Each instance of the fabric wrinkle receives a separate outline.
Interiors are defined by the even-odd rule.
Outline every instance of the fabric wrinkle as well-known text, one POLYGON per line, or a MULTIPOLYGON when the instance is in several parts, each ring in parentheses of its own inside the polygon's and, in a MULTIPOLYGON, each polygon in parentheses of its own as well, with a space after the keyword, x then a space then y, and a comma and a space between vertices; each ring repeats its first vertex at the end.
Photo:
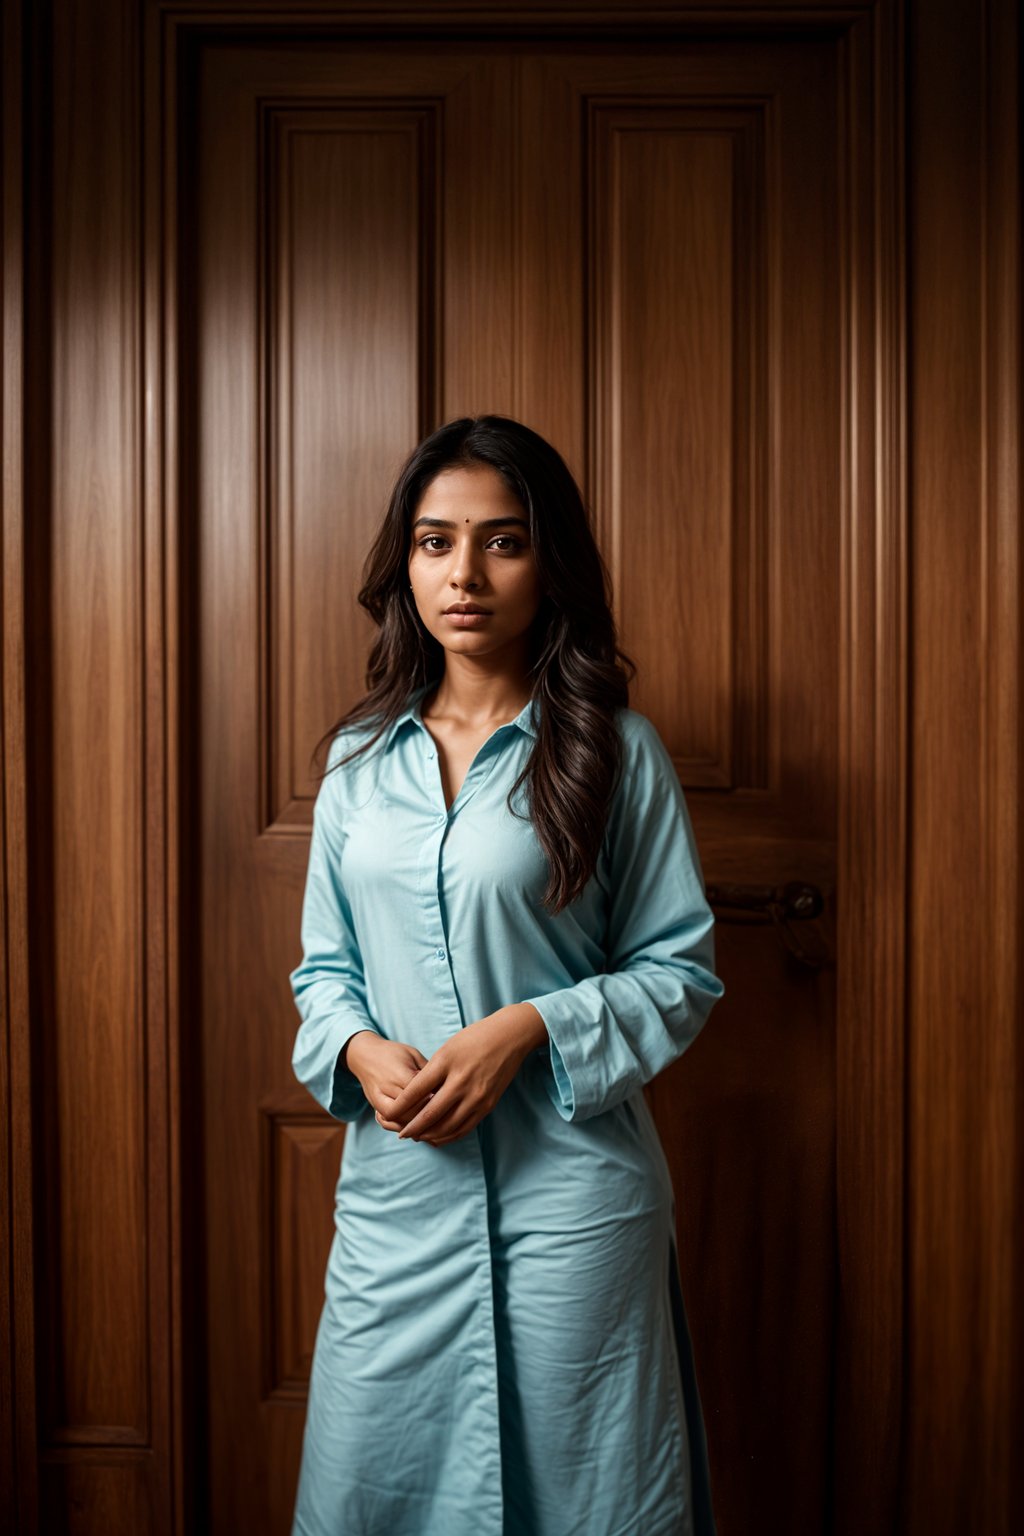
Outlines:
MULTIPOLYGON (((374 749, 372 765, 357 759, 325 778, 317 798, 302 915, 303 959, 289 977, 300 1020, 292 1057, 296 1077, 346 1130, 334 1200, 334 1227, 311 1370, 292 1536, 622 1536, 714 1536, 703 1424, 679 1277, 673 1180, 642 1088, 689 1047, 725 990, 714 969, 713 922, 684 794, 666 748, 648 718, 628 708, 617 712, 625 757, 595 875, 570 910, 553 915, 542 905, 548 867, 531 822, 511 815, 505 799, 535 745, 535 700, 482 744, 450 808, 445 805, 436 752, 419 712, 424 685, 374 749), (417 1048, 427 1058, 473 1020, 530 1001, 544 1020, 548 1042, 529 1053, 493 1110, 468 1134, 440 1148, 380 1128, 356 1076, 339 1062, 345 1042, 361 1027, 417 1048)), ((327 767, 355 744, 359 729, 335 737, 327 767)))

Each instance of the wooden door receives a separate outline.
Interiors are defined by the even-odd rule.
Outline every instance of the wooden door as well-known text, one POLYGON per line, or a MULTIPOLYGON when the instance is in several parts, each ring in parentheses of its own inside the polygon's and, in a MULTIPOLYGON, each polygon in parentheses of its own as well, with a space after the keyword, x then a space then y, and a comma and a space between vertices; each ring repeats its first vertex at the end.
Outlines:
POLYGON ((313 795, 308 753, 325 726, 361 693, 370 625, 355 602, 363 558, 399 462, 427 429, 458 414, 498 410, 524 419, 557 443, 585 488, 613 574, 622 641, 641 666, 633 703, 654 720, 677 761, 718 912, 718 964, 728 992, 692 1052, 648 1089, 676 1182, 681 1260, 704 1402, 721 1536, 826 1529, 835 1352, 836 1241, 834 968, 797 961, 780 925, 726 903, 793 880, 818 889, 825 906, 807 946, 826 958, 836 951, 841 350, 836 55, 827 40, 773 42, 372 42, 209 45, 201 54, 192 156, 183 176, 183 439, 195 452, 190 515, 197 574, 192 681, 198 730, 195 941, 205 1228, 210 1531, 288 1530, 343 1133, 293 1082, 289 1060, 297 1019, 290 996, 313 795))

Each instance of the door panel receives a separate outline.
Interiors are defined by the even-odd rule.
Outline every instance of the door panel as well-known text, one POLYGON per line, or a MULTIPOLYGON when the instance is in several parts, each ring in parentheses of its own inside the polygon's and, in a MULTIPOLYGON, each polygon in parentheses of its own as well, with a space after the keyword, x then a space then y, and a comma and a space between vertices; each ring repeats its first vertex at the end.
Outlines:
MULTIPOLYGON (((657 723, 686 787, 709 887, 811 881, 826 897, 817 937, 834 953, 840 448, 835 73, 830 44, 796 39, 783 45, 389 45, 208 47, 201 60, 194 217, 184 219, 195 284, 196 389, 183 403, 197 447, 200 873, 195 932, 201 959, 211 1530, 288 1530, 302 1432, 304 1383, 322 1291, 342 1133, 294 1084, 289 1061, 297 1019, 290 997, 313 792, 307 759, 317 736, 361 691, 370 624, 355 602, 365 552, 401 458, 430 426, 464 412, 509 411, 552 438, 582 482, 613 577, 623 645, 641 667, 632 703, 657 723)), ((744 923, 721 902, 716 944, 727 995, 691 1052, 648 1089, 676 1183, 681 1263, 705 1408, 721 1536, 742 1536, 782 1509, 791 1533, 824 1529, 834 1345, 834 972, 795 961, 776 923, 744 923)))
MULTIPOLYGON (((587 483, 612 571, 623 645, 641 663, 633 703, 657 723, 686 787, 709 886, 812 884, 826 901, 814 941, 834 955, 838 711, 839 387, 835 70, 828 44, 691 46, 669 57, 550 53, 522 62, 526 173, 536 227, 561 229, 558 296, 587 294, 582 355, 570 358, 568 391, 587 404, 587 483)), ((718 904, 717 957, 728 993, 691 1051, 649 1090, 677 1190, 681 1263, 708 1426, 712 1473, 722 1536, 761 1528, 765 1509, 784 1510, 787 1531, 819 1531, 825 1527, 835 1319, 835 972, 801 965, 771 923, 755 926, 718 904)), ((550 313, 522 330, 541 337, 550 313)))

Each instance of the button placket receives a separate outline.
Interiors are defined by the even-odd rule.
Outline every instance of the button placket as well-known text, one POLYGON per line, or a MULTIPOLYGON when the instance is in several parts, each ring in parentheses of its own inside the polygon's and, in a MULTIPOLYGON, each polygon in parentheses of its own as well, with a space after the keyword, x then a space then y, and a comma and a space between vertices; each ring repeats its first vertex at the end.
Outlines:
MULTIPOLYGON (((434 864, 437 882, 440 881, 445 835, 453 820, 491 774, 499 754, 498 743, 510 728, 508 724, 498 728, 477 750, 452 805, 435 811, 432 818, 435 828, 442 829, 438 841, 430 840, 430 845, 435 849, 434 864)), ((436 764, 433 780, 437 790, 428 789, 432 796, 444 803, 444 787, 441 775, 438 750, 425 726, 420 720, 419 724, 425 738, 423 762, 425 767, 424 784, 429 785, 431 774, 427 765, 436 764)), ((449 948, 436 945, 434 952, 434 961, 451 965, 451 958, 449 948)), ((431 900, 431 925, 443 931, 440 909, 431 900)))

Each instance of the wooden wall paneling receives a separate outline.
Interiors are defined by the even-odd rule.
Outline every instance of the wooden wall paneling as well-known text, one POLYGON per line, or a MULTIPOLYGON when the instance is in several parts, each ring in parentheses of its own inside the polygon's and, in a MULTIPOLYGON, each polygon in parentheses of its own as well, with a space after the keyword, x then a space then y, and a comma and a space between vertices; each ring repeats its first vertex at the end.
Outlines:
POLYGON ((509 256, 509 247, 522 229, 522 197, 512 160, 501 156, 501 136, 488 131, 490 120, 504 121, 514 109, 515 75, 509 57, 474 55, 463 85, 445 96, 445 121, 451 144, 443 152, 443 183, 438 197, 445 230, 437 239, 445 254, 437 298, 442 316, 438 331, 441 377, 437 422, 480 411, 517 414, 522 396, 522 280, 509 256), (473 144, 472 160, 480 166, 474 174, 465 174, 466 157, 457 146, 473 144), (486 365, 479 342, 482 337, 490 339, 486 365))
POLYGON ((737 224, 756 211, 763 184, 762 106, 617 106, 588 101, 593 210, 600 226, 593 237, 593 340, 597 354, 592 383, 593 501, 606 518, 603 541, 614 574, 617 612, 632 653, 661 658, 639 677, 634 707, 676 729, 664 735, 684 784, 694 789, 759 784, 757 763, 735 762, 734 717, 759 716, 764 706, 764 646, 751 643, 747 623, 765 618, 764 560, 742 558, 760 541, 746 522, 764 515, 763 497, 749 483, 744 455, 754 435, 750 396, 756 389, 755 347, 763 338, 764 313, 756 309, 755 288, 766 276, 766 251, 757 236, 741 241, 737 224), (749 570, 755 590, 734 603, 732 583, 749 570), (700 656, 701 668, 673 666, 673 660, 700 656), (672 603, 666 606, 663 573, 672 571, 672 603), (748 707, 735 708, 735 682, 748 707), (629 390, 630 380, 643 380, 643 389, 629 390), (701 614, 713 622, 699 633, 701 614))
POLYGON ((1024 1327, 1020 1304, 1024 1283, 1024 1056, 1020 1031, 1024 1015, 1024 746, 1024 630, 1021 607, 1024 584, 1022 434, 1024 427, 1024 180, 1022 154, 1024 36, 1019 5, 1010 0, 989 0, 982 12, 984 73, 982 181, 984 187, 981 346, 986 408, 982 421, 982 543, 986 553, 983 587, 989 618, 983 665, 986 682, 984 750, 980 760, 992 959, 991 1038, 986 1061, 988 1088, 982 1114, 981 1175, 986 1192, 983 1267, 989 1301, 982 1313, 981 1368, 992 1386, 987 1472, 1005 1516, 1005 1530, 1016 1531, 1024 1524, 1024 1463, 1018 1451, 1024 1435, 1024 1327))
POLYGON ((138 1014, 141 982, 140 868, 141 740, 138 532, 133 516, 137 486, 135 315, 137 255, 131 219, 134 179, 129 128, 134 87, 129 7, 106 7, 83 41, 70 11, 56 6, 52 18, 53 121, 52 202, 52 410, 50 531, 49 692, 36 723, 33 781, 39 795, 33 825, 50 844, 48 923, 36 927, 36 979, 50 971, 42 1014, 46 1064, 36 1080, 46 1104, 42 1125, 47 1217, 39 1299, 48 1323, 43 1345, 42 1427, 47 1446, 107 1443, 145 1445, 149 1438, 146 1361, 144 1060, 138 1014), (112 87, 97 97, 86 69, 92 48, 112 87))
POLYGON ((2 947, 0 951, 0 1122, 4 1127, 0 1167, 0 1505, 22 1529, 36 1525, 36 1399, 32 1247, 33 1223, 31 1178, 32 1132, 29 1053, 26 705, 26 636, 31 617, 25 610, 25 517, 32 486, 29 476, 32 442, 26 438, 26 367, 30 318, 25 281, 26 252, 32 242, 30 196, 36 149, 28 124, 28 113, 38 93, 32 91, 30 26, 20 4, 8 4, 2 14, 2 200, 0 204, 3 232, 2 304, 3 353, 0 386, 0 432, 3 444, 2 522, 0 526, 0 603, 3 613, 0 730, 3 758, 3 793, 0 821, 2 947))
POLYGON ((837 975, 840 1030, 837 1043, 837 1188, 840 1291, 836 1397, 834 1514, 837 1532, 894 1528, 901 1470, 905 1186, 904 1177, 904 1075, 907 807, 910 790, 907 728, 908 582, 905 399, 904 75, 901 8, 878 4, 861 15, 843 34, 838 196, 846 234, 840 245, 847 266, 840 339, 846 360, 842 423, 844 447, 841 615, 844 669, 839 751, 844 766, 839 863, 845 871, 837 975))
MULTIPOLYGON (((18 1382, 19 1415, 31 1414, 38 1431, 42 1529, 54 1529, 58 1508, 71 1529, 152 1528, 152 1511, 169 1503, 165 1463, 152 1449, 167 1446, 167 1254, 164 1076, 160 1056, 147 1050, 145 839, 140 471, 138 60, 137 9, 121 3, 32 8, 32 277, 32 517, 26 528, 26 584, 34 627, 26 680, 31 704, 27 722, 31 1031, 18 1071, 32 1070, 32 1168, 18 1167, 21 1193, 33 1190, 36 1402, 18 1382)), ((24 1530, 36 1527, 32 1479, 25 1487, 24 1530)))
POLYGON ((309 1210, 331 1211, 334 1203, 344 1132, 321 1118, 300 1110, 290 1113, 270 1111, 263 1115, 263 1165, 261 1179, 265 1205, 263 1220, 265 1247, 261 1270, 267 1282, 262 1300, 263 1397, 305 1402, 319 1310, 309 1305, 309 1298, 321 1299, 332 1231, 330 1224, 319 1226, 308 1220, 309 1210))
POLYGON ((101 1536, 101 1532, 116 1536, 133 1536, 162 1529, 166 1518, 159 1501, 158 1491, 137 1454, 80 1450, 76 1455, 49 1456, 41 1473, 39 1528, 41 1536, 101 1536))
POLYGON ((270 596, 262 624, 264 672, 259 689, 266 718, 258 734, 269 786, 262 826, 282 832, 309 831, 310 744, 321 728, 311 723, 336 718, 340 701, 363 691, 362 664, 375 629, 357 602, 367 507, 377 507, 394 467, 396 442, 417 439, 422 425, 424 381, 431 406, 438 393, 421 375, 436 359, 433 292, 437 279, 439 102, 411 106, 350 100, 332 107, 260 107, 263 147, 258 174, 261 236, 269 258, 263 309, 270 373, 264 406, 270 480, 261 495, 264 536, 260 590, 270 596), (379 420, 387 401, 388 429, 379 420))
POLYGON ((588 458, 587 399, 583 378, 569 391, 562 382, 572 374, 572 360, 584 356, 587 296, 573 276, 578 265, 580 231, 584 229, 584 177, 560 178, 556 190, 545 173, 551 145, 570 128, 569 151, 573 167, 584 165, 585 116, 570 75, 536 56, 516 63, 513 134, 520 147, 520 173, 516 187, 517 361, 516 415, 555 441, 581 488, 592 479, 588 458))
POLYGON ((1019 9, 1007 0, 940 0, 909 7, 910 123, 910 331, 912 350, 909 438, 913 494, 911 722, 916 755, 911 830, 907 1101, 909 1187, 906 1432, 902 1527, 910 1533, 967 1529, 1005 1536, 1024 1522, 1021 1453, 1022 1331, 1021 1327, 1022 1017, 1020 524, 1021 320, 1019 9))
POLYGON ((206 1488, 205 1342, 203 1225, 198 1201, 203 1175, 202 1117, 196 1112, 196 1089, 188 1068, 198 1049, 194 962, 185 945, 195 857, 196 789, 189 771, 191 729, 184 703, 196 690, 193 630, 183 572, 195 554, 190 512, 196 494, 187 469, 192 460, 187 421, 179 422, 179 391, 196 387, 179 344, 180 317, 194 301, 190 272, 178 262, 179 121, 187 143, 197 81, 187 49, 179 49, 179 32, 159 4, 147 2, 140 9, 142 34, 140 118, 143 168, 140 222, 143 237, 140 346, 145 384, 141 443, 144 546, 147 829, 146 889, 152 921, 148 935, 147 974, 153 1059, 164 1064, 166 1182, 162 1194, 169 1235, 167 1307, 162 1329, 167 1360, 165 1439, 155 1448, 165 1459, 165 1497, 157 1513, 157 1530, 187 1536, 204 1529, 206 1488))

